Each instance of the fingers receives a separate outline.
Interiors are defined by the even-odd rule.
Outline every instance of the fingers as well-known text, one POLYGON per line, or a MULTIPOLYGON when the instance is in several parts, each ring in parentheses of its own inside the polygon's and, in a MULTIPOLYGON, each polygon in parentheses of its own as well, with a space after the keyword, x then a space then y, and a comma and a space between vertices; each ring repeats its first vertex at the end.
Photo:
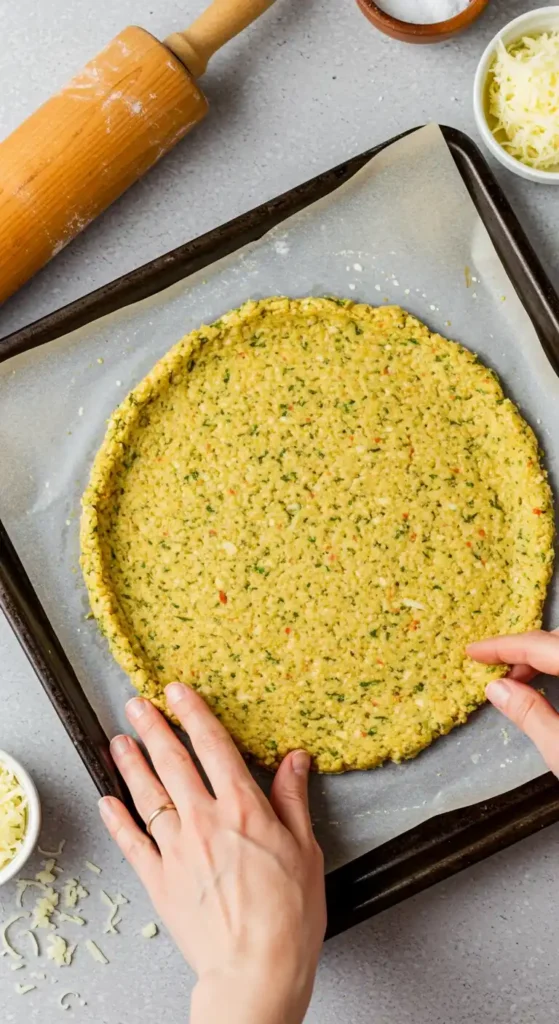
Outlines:
POLYGON ((528 665, 539 672, 555 675, 559 675, 559 637, 555 634, 538 631, 528 633, 490 639, 471 644, 467 649, 467 653, 475 660, 488 664, 528 665))
POLYGON ((309 810, 308 797, 308 780, 310 765, 310 757, 305 751, 295 751, 284 758, 275 777, 270 797, 270 801, 277 816, 284 825, 302 846, 312 838, 313 833, 309 810))
MULTIPOLYGON (((169 795, 148 764, 137 743, 130 736, 122 735, 114 738, 111 742, 111 753, 129 789, 135 804, 143 820, 147 823, 152 813, 158 808, 169 802, 169 795)), ((180 824, 178 814, 169 812, 159 816, 153 826, 154 839, 163 841, 177 834, 180 824)))
POLYGON ((115 798, 105 797, 99 802, 99 806, 102 819, 110 834, 119 847, 123 855, 135 871, 150 894, 159 881, 161 869, 161 858, 156 848, 148 837, 139 828, 128 811, 121 802, 115 798))
MULTIPOLYGON (((528 664, 515 664, 512 668, 507 677, 525 683, 530 683, 538 674, 537 670, 528 664)), ((559 630, 555 629, 551 635, 557 636, 559 630)))
POLYGON ((537 676, 538 672, 528 665, 515 665, 508 674, 507 678, 510 678, 517 681, 525 683, 529 683, 537 676))
POLYGON ((217 797, 231 788, 231 784, 241 780, 248 785, 257 788, 241 755, 227 731, 214 715, 201 696, 189 687, 175 682, 166 688, 166 696, 172 710, 188 733, 194 749, 205 771, 217 797))
POLYGON ((210 799, 207 791, 189 753, 161 714, 149 700, 135 698, 126 704, 126 713, 129 720, 146 746, 156 771, 166 791, 164 802, 168 800, 167 793, 181 814, 186 813, 193 800, 210 799))
POLYGON ((539 692, 524 684, 510 679, 505 679, 490 683, 486 689, 487 698, 533 741, 550 769, 559 777, 559 715, 539 692))

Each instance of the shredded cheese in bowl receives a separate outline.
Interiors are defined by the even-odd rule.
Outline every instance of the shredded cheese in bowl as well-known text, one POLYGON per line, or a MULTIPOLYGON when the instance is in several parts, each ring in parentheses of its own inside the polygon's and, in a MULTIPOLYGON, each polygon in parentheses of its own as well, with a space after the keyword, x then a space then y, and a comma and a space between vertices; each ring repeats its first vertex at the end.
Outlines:
POLYGON ((27 811, 28 803, 26 793, 15 774, 4 762, 0 760, 0 872, 14 859, 24 842, 27 826, 27 811))
POLYGON ((41 809, 39 797, 35 784, 25 768, 4 751, 0 749, 0 886, 7 882, 20 870, 35 848, 41 824, 41 809))
POLYGON ((506 46, 499 39, 496 58, 490 70, 488 90, 488 111, 491 129, 496 140, 512 157, 529 166, 541 171, 559 171, 559 31, 549 31, 530 36, 524 36, 506 46))

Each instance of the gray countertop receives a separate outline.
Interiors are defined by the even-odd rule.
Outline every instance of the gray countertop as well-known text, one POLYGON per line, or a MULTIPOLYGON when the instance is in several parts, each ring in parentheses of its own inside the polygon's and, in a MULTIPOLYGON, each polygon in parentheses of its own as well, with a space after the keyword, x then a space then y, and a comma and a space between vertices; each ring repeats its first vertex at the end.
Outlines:
MULTIPOLYGON (((433 47, 410 47, 381 37, 364 19, 353 0, 278 0, 276 9, 216 59, 204 85, 212 103, 211 116, 167 158, 0 311, 0 334, 5 334, 245 210, 404 129, 432 119, 475 134, 470 95, 477 58, 491 35, 508 19, 542 4, 525 0, 491 0, 488 12, 472 31, 455 41, 433 47)), ((555 827, 327 944, 308 1021, 312 1024, 409 1024, 546 1024, 554 1018, 558 994, 556 959, 559 936, 555 874, 559 829, 555 827)), ((148 901, 98 823, 94 788, 4 621, 0 620, 0 744, 26 763, 39 784, 45 812, 44 842, 49 848, 63 838, 69 840, 60 862, 66 875, 79 875, 92 892, 83 909, 89 923, 72 967, 59 969, 28 956, 25 969, 12 974, 8 958, 0 959, 0 1002, 3 1022, 57 1021, 61 1014, 57 1001, 64 991, 77 991, 87 1005, 66 1013, 69 1019, 115 1024, 157 1016, 185 1022, 192 978, 164 933, 149 942, 138 933, 153 917, 148 901), (120 938, 102 934, 106 911, 99 899, 100 888, 127 895, 120 938), (93 963, 83 947, 84 937, 95 938, 111 961, 106 967, 93 963), (19 998, 13 987, 20 982, 36 983, 37 990, 19 998), (86 858, 103 866, 100 879, 86 870, 86 858), (46 973, 46 980, 29 978, 32 972, 46 973)), ((161 36, 184 24, 205 5, 199 0, 150 6, 149 0, 74 0, 70 6, 59 0, 22 0, 2 8, 3 49, 0 58, 0 136, 8 133, 123 27, 134 22, 161 36)), ((497 175, 557 284, 559 190, 531 185, 497 168, 497 175)), ((11 915, 16 891, 11 885, 0 891, 0 920, 11 915)))

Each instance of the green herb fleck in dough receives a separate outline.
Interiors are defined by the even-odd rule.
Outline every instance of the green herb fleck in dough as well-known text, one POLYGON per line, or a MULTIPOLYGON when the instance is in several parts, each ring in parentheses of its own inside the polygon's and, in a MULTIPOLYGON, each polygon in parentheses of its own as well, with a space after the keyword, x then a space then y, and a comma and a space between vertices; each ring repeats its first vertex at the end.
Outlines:
POLYGON ((503 671, 469 661, 465 644, 476 638, 538 627, 553 562, 553 501, 534 435, 493 375, 470 351, 437 335, 400 308, 359 305, 346 300, 273 298, 249 303, 179 341, 113 414, 82 503, 82 565, 93 611, 116 659, 143 694, 165 711, 164 685, 181 678, 205 697, 242 750, 273 769, 292 748, 306 747, 319 771, 338 772, 413 757, 439 735, 447 733, 483 702, 486 683, 503 671))

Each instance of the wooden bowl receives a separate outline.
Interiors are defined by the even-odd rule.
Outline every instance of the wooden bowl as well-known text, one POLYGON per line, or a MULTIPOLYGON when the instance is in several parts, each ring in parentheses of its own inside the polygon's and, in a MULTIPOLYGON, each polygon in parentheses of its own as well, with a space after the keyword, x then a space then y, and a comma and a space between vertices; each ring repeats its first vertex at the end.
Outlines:
POLYGON ((415 24, 406 22, 393 17, 385 12, 372 0, 357 0, 358 6, 374 26, 389 36, 404 42, 417 43, 430 43, 441 42, 448 39, 467 28, 478 18, 488 4, 489 0, 470 0, 469 5, 460 13, 454 17, 445 21, 429 24, 415 24))

